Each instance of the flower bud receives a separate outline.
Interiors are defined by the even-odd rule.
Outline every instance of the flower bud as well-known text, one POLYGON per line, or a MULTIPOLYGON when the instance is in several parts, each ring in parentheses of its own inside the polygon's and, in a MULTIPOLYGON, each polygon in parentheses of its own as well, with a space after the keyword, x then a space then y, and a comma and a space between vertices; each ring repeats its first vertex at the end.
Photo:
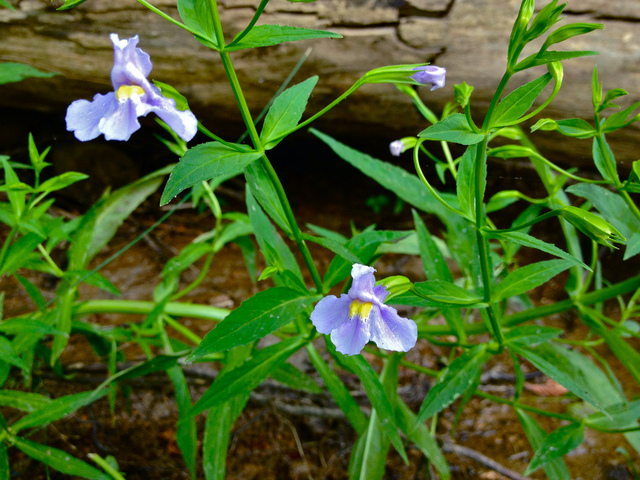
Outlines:
POLYGON ((567 206, 562 209, 562 217, 593 240, 605 246, 616 248, 611 242, 620 243, 624 243, 625 239, 619 231, 609 223, 596 214, 577 207, 567 206))
POLYGON ((389 146, 391 155, 398 157, 405 151, 414 147, 416 143, 416 137, 405 137, 405 138, 391 142, 389 146))
POLYGON ((410 77, 419 83, 432 85, 431 91, 445 86, 446 69, 444 68, 433 65, 429 65, 415 68, 413 69, 419 71, 410 77))

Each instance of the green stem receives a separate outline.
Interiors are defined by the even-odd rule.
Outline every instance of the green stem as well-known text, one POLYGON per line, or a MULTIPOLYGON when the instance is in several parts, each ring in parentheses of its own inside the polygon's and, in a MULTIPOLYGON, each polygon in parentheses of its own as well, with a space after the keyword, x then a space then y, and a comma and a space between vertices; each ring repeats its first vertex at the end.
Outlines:
POLYGON ((246 28, 238 35, 236 37, 230 44, 226 46, 226 50, 238 44, 251 30, 255 25, 265 8, 269 0, 262 0, 257 9, 252 19, 246 28))
POLYGON ((214 256, 214 252, 212 250, 208 255, 198 277, 190 284, 188 286, 176 293, 171 297, 171 301, 175 301, 180 298, 186 295, 193 290, 199 286, 204 279, 205 279, 210 267, 212 261, 214 256))
POLYGON ((501 347, 504 343, 504 337, 500 326, 491 303, 491 288, 493 280, 488 240, 484 235, 482 231, 486 221, 484 206, 484 198, 486 159, 486 154, 489 135, 485 134, 484 138, 477 148, 477 153, 475 161, 475 225, 482 279, 484 296, 484 301, 489 304, 485 311, 493 330, 493 335, 501 347))
POLYGON ((504 229, 491 229, 483 228, 483 232, 489 236, 496 233, 504 233, 511 232, 523 229, 545 220, 551 218, 561 215, 561 210, 557 209, 546 213, 528 222, 510 228, 504 229))
MULTIPOLYGON (((150 314, 158 303, 151 301, 104 300, 91 300, 76 305, 73 311, 73 317, 80 317, 92 314, 99 313, 133 314, 146 315, 150 314)), ((176 317, 184 317, 201 319, 213 321, 221 321, 231 312, 226 309, 205 305, 174 302, 168 302, 164 309, 164 313, 176 317)))
POLYGON ((413 151, 414 165, 417 173, 419 177, 423 183, 436 200, 444 206, 448 210, 455 214, 466 218, 465 214, 461 211, 455 208, 448 204, 445 200, 441 198, 437 191, 435 191, 426 178, 422 171, 419 160, 419 156, 420 148, 421 144, 426 140, 421 138, 416 144, 413 151))
POLYGON ((490 123, 492 114, 500 99, 512 75, 508 69, 503 76, 499 85, 492 99, 482 126, 482 131, 489 134, 490 123))
MULTIPOLYGON (((283 187, 272 165, 264 153, 260 160, 268 175, 270 180, 274 187, 285 214, 294 239, 303 257, 318 292, 323 292, 323 286, 322 281, 306 244, 302 238, 302 235, 283 187)), ((220 56, 242 116, 255 150, 265 152, 243 93, 228 51, 221 50, 220 56)), ((209 0, 213 18, 214 28, 219 44, 223 44, 224 38, 215 0, 209 0)))
POLYGON ((43 244, 38 244, 37 248, 43 256, 44 257, 46 262, 50 265, 53 270, 55 275, 59 278, 61 278, 64 274, 64 273, 55 263, 46 250, 42 245, 43 244))

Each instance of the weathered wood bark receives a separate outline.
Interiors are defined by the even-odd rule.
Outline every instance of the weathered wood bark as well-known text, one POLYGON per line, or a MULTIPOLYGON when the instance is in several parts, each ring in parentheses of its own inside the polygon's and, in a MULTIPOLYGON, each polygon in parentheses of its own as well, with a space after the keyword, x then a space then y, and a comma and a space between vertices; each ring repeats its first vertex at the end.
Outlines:
MULTIPOLYGON (((314 49, 293 82, 318 74, 320 79, 306 112, 319 110, 370 69, 389 64, 431 61, 448 69, 447 87, 432 93, 424 88, 424 100, 437 111, 452 97, 452 85, 464 81, 475 86, 473 99, 474 113, 481 116, 505 68, 508 36, 519 7, 520 0, 319 0, 314 3, 290 3, 285 0, 272 0, 261 22, 327 29, 343 34, 344 39, 297 42, 257 50, 237 52, 232 56, 252 111, 259 112, 309 46, 314 49)), ((139 33, 141 47, 151 55, 154 65, 151 77, 173 85, 186 95, 198 117, 224 135, 226 129, 241 122, 222 67, 214 54, 183 30, 170 25, 132 0, 90 0, 72 11, 58 12, 49 0, 12 0, 17 12, 0 9, 0 61, 19 61, 62 75, 45 80, 31 80, 1 87, 0 107, 22 108, 59 111, 62 117, 67 104, 76 98, 90 98, 97 92, 108 91, 112 52, 108 34, 114 32, 125 38, 139 33)), ((568 22, 596 21, 605 23, 606 28, 565 43, 572 47, 603 52, 600 56, 567 61, 565 71, 565 86, 548 114, 554 118, 590 117, 590 76, 596 62, 606 89, 621 87, 632 93, 623 103, 640 100, 640 0, 573 0, 566 11, 568 22)), ((388 140, 417 133, 425 125, 406 98, 389 85, 367 85, 331 112, 320 126, 331 132, 349 136, 382 136, 388 140)), ((250 21, 258 0, 222 0, 221 15, 231 37, 250 21)), ((640 128, 634 127, 610 139, 620 159, 628 162, 639 158, 640 128)), ((589 142, 575 143, 555 134, 536 134, 533 139, 573 157, 589 157, 589 142)), ((154 4, 178 19, 174 0, 157 0, 154 4)), ((517 80, 522 83, 534 77, 533 71, 517 80)))

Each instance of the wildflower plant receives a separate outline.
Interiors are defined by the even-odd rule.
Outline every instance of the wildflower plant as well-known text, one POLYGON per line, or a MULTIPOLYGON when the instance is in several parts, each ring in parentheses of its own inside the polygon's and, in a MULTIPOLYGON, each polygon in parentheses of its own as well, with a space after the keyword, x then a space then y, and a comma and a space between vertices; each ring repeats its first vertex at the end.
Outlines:
MULTIPOLYGON (((572 477, 562 457, 582 443, 585 430, 624 434, 631 448, 640 453, 639 400, 630 398, 594 345, 605 345, 640 385, 640 354, 631 346, 640 339, 636 322, 640 275, 612 284, 603 278, 597 246, 624 248, 625 260, 640 254, 640 212, 632 196, 640 191, 640 160, 623 179, 605 135, 638 121, 638 103, 622 109, 613 102, 627 94, 618 88, 605 93, 594 68, 592 87, 593 123, 580 119, 540 119, 530 130, 592 141, 593 160, 601 178, 586 178, 553 163, 537 150, 524 129, 525 122, 539 115, 557 96, 562 85, 564 62, 597 52, 552 50, 556 44, 603 27, 592 23, 559 24, 565 5, 553 0, 536 12, 534 0, 523 0, 506 49, 507 67, 486 111, 475 110, 472 85, 454 85, 454 97, 440 117, 428 108, 414 87, 427 84, 433 90, 445 85, 446 68, 432 65, 394 65, 370 70, 326 107, 302 120, 318 77, 312 77, 282 91, 269 108, 260 129, 251 114, 232 62, 232 52, 301 40, 341 37, 331 32, 287 26, 256 25, 269 0, 261 0, 249 25, 229 42, 215 1, 178 0, 179 21, 144 0, 137 1, 218 53, 249 135, 250 145, 224 139, 197 122, 184 97, 168 84, 150 82, 151 60, 143 50, 145 35, 124 39, 112 33, 115 56, 111 79, 115 91, 69 105, 66 127, 84 142, 102 135, 108 140, 128 140, 140 127, 138 117, 154 112, 173 139, 161 141, 178 157, 176 163, 103 197, 75 222, 51 217, 49 194, 85 177, 71 171, 41 183, 47 150, 39 152, 30 136, 28 165, 18 165, 1 156, 7 200, 0 211, 0 220, 11 229, 0 251, 0 274, 16 276, 39 308, 0 323, 0 379, 4 382, 17 370, 29 387, 37 360, 61 371, 61 356, 72 333, 86 337, 97 354, 108 358, 109 378, 94 390, 53 399, 39 393, 1 390, 3 405, 22 412, 10 420, 0 417, 0 477, 10 478, 9 451, 14 448, 64 474, 88 479, 123 478, 114 459, 90 457, 98 467, 28 438, 30 433, 106 396, 114 406, 118 382, 165 370, 174 386, 179 417, 176 439, 191 478, 198 478, 198 415, 207 412, 202 440, 202 471, 208 480, 225 478, 225 459, 233 427, 252 391, 270 375, 292 388, 328 392, 358 435, 350 460, 349 478, 383 479, 387 454, 392 449, 408 463, 407 444, 416 445, 444 480, 452 476, 436 432, 440 413, 458 400, 456 419, 474 395, 512 408, 533 451, 524 475, 543 469, 550 479, 572 477), (414 173, 366 155, 317 130, 311 132, 345 160, 413 207, 414 227, 409 231, 365 229, 349 238, 316 226, 311 233, 301 230, 268 152, 369 83, 389 83, 411 98, 428 126, 416 134, 389 143, 391 155, 413 160, 414 173), (161 199, 163 206, 185 191, 212 212, 216 227, 194 240, 165 266, 151 302, 78 301, 78 285, 84 282, 118 295, 118 289, 89 264, 127 216, 160 186, 170 171, 161 199), (250 275, 257 278, 254 239, 266 263, 259 278, 272 283, 231 311, 179 301, 201 282, 219 252, 233 241, 244 251, 250 275), (524 157, 532 164, 546 191, 543 198, 532 198, 514 189, 487 195, 488 158, 503 161, 524 157), (524 400, 523 360, 569 390, 574 408, 550 412, 524 400), (426 280, 414 283, 402 275, 375 280, 373 264, 389 250, 421 257, 426 280), (516 380, 513 394, 492 395, 479 388, 484 367, 495 357, 507 358, 516 380), (399 366, 434 377, 417 413, 397 393, 399 366), (197 401, 192 400, 183 369, 184 364, 216 361, 223 365, 215 381, 197 401), (214 192, 219 184, 239 174, 246 178, 246 212, 223 212, 214 192), (537 307, 526 294, 565 271, 567 300, 537 307), (403 357, 420 343, 449 349, 445 368, 436 372, 403 357), (537 321, 571 309, 590 331, 585 338, 566 340, 562 330, 537 321), (130 312, 144 315, 142 323, 102 328, 81 319, 94 312, 130 312), (34 284, 17 273, 20 268, 45 272, 61 280, 54 299, 48 302, 34 284), (532 225, 556 221, 567 245, 565 250, 531 235, 532 225), (117 370, 123 342, 138 344, 149 360, 124 370, 117 370), (365 411, 343 383, 338 368, 348 370, 359 378, 371 408, 365 411), (455 178, 456 193, 438 191, 423 172, 423 162, 433 162, 440 178, 455 178), (206 318, 218 323, 203 339, 178 321, 180 317, 206 318), (508 228, 498 229, 490 216, 515 203, 523 208, 508 228), (203 274, 185 288, 179 288, 182 271, 204 257, 203 274), (313 243, 333 254, 331 264, 321 273, 307 244, 313 243), (293 354, 302 350, 315 370, 314 378, 286 363, 293 354), (520 266, 520 248, 535 248, 551 259, 520 266), (514 77, 533 68, 547 70, 532 81, 510 90, 514 77), (62 241, 70 242, 64 269, 53 260, 51 250, 62 241), (620 318, 608 318, 601 306, 610 299, 618 299, 620 318), (444 227, 444 235, 427 230, 426 215, 436 216, 444 227), (544 416, 558 421, 557 428, 548 434, 536 420, 544 416), (33 186, 21 181, 15 170, 19 166, 33 171, 33 186), (380 372, 361 354, 363 350, 383 360, 380 372), (198 128, 210 141, 188 147, 198 128), (393 305, 409 307, 413 318, 403 318, 393 305), (457 144, 464 153, 455 159, 448 144, 457 144), (433 141, 442 149, 444 160, 432 152, 433 141), (278 340, 266 346, 259 342, 269 334, 278 340), (580 199, 574 206, 568 194, 580 199)), ((66 0, 63 8, 72 8, 85 0, 66 0)))

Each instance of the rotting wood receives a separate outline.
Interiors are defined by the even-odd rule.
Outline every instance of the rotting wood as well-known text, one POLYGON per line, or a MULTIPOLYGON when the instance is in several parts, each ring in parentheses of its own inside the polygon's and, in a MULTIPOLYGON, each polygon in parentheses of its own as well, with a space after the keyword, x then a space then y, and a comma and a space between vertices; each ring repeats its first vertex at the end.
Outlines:
MULTIPOLYGON (((313 3, 291 3, 285 0, 271 0, 263 22, 332 30, 344 35, 343 39, 298 42, 233 54, 233 59, 252 111, 257 113, 268 101, 309 45, 314 51, 293 82, 297 82, 316 74, 321 77, 307 110, 315 112, 347 88, 367 70, 392 63, 436 62, 448 69, 447 87, 433 93, 424 88, 424 100, 437 112, 452 96, 452 85, 466 81, 474 86, 474 113, 481 114, 503 72, 509 34, 520 0, 319 0, 313 3)), ((0 61, 19 61, 62 74, 50 79, 38 79, 2 86, 0 108, 19 108, 59 112, 62 124, 65 107, 76 98, 90 98, 97 92, 108 92, 112 51, 108 34, 115 31, 122 37, 141 35, 140 45, 154 60, 152 77, 175 86, 188 97, 195 114, 221 134, 241 121, 223 71, 214 54, 183 31, 170 25, 132 0, 88 1, 71 11, 59 12, 49 0, 12 0, 17 12, 0 9, 0 61)), ((604 22, 607 28, 566 42, 566 47, 599 50, 603 55, 568 61, 565 70, 565 86, 547 114, 555 118, 578 117, 590 119, 590 76, 596 62, 606 89, 623 88, 631 93, 624 104, 640 100, 640 11, 635 0, 581 0, 569 2, 566 22, 604 22)), ((372 136, 389 140, 419 132, 425 125, 408 100, 390 85, 367 85, 327 115, 320 125, 324 130, 343 139, 372 136)), ((536 133, 532 138, 545 151, 555 153, 556 160, 568 154, 581 163, 589 163, 590 141, 573 141, 556 134, 536 133)), ((244 0, 221 1, 221 15, 231 37, 249 22, 257 3, 244 0)), ((640 128, 636 126, 611 136, 611 144, 620 161, 628 163, 638 158, 640 128)), ((177 19, 174 1, 160 0, 152 3, 177 19)), ((533 71, 520 79, 522 83, 533 78, 533 71)))

